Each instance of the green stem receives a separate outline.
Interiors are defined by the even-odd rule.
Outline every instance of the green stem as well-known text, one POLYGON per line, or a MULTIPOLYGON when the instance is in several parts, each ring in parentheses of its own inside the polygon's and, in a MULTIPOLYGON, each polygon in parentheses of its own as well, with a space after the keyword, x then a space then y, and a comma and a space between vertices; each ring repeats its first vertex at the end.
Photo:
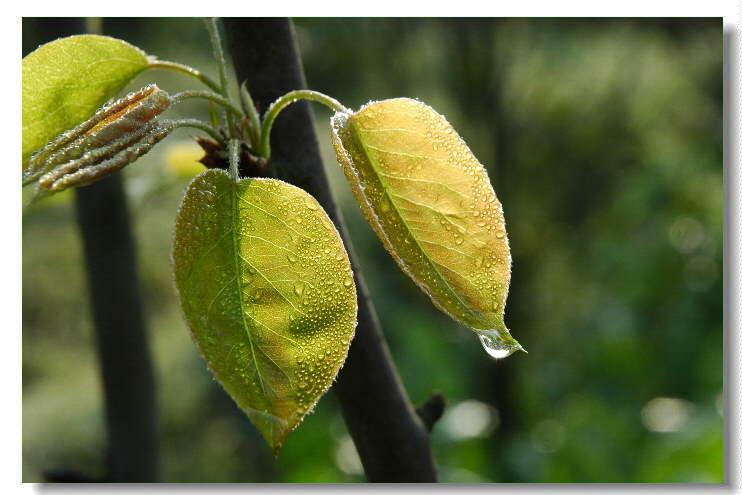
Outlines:
POLYGON ((174 62, 159 60, 150 57, 148 69, 162 69, 171 70, 189 75, 197 79, 214 91, 221 93, 221 89, 219 85, 201 72, 189 66, 174 62))
POLYGON ((239 166, 240 148, 241 144, 239 140, 235 139, 231 139, 229 143, 229 169, 232 180, 235 185, 239 179, 239 166))
POLYGON ((285 94, 271 104, 266 113, 262 125, 260 136, 260 155, 267 160, 270 156, 270 134, 272 127, 274 121, 280 112, 290 104, 303 99, 314 101, 320 103, 337 112, 344 112, 348 113, 352 112, 339 102, 333 98, 318 92, 310 90, 296 90, 285 94))
POLYGON ((243 106, 247 114, 248 120, 248 131, 250 139, 250 145, 253 150, 256 150, 259 144, 260 130, 260 117, 258 113, 253 100, 247 88, 247 81, 244 80, 240 88, 240 95, 243 106))
POLYGON ((226 108, 229 112, 238 116, 242 116, 242 111, 235 105, 226 98, 216 93, 203 90, 188 90, 174 94, 171 99, 173 105, 181 102, 184 100, 192 98, 204 98, 215 102, 226 108))
MULTIPOLYGON (((226 70, 226 63, 222 46, 217 27, 216 18, 208 18, 206 21, 206 25, 214 53, 218 68, 221 90, 219 91, 224 97, 228 97, 226 70)), ((228 111, 226 116, 229 130, 231 137, 237 137, 236 128, 231 114, 228 111)))
POLYGON ((163 122, 163 123, 167 122, 174 127, 172 128, 187 127, 199 129, 205 132, 219 142, 223 144, 224 139, 215 128, 204 122, 197 119, 181 119, 179 120, 172 120, 163 122))

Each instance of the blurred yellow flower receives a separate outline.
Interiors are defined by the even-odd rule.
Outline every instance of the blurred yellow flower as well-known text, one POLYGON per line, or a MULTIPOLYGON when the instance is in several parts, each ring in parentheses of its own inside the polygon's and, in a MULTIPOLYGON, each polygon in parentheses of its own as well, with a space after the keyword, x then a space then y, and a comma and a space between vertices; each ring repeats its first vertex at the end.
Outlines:
POLYGON ((178 177, 190 178, 205 170, 205 166, 198 161, 204 154, 203 150, 196 142, 189 140, 171 142, 165 152, 165 160, 167 168, 172 174, 178 177))

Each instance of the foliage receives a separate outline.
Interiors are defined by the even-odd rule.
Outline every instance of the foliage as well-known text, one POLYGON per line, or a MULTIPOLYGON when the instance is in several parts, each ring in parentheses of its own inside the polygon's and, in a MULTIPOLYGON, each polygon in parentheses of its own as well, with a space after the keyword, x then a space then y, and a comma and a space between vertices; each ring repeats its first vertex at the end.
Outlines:
MULTIPOLYGON (((482 343, 491 357, 502 358, 521 348, 505 327, 503 315, 510 274, 510 256, 501 209, 483 167, 443 118, 427 107, 412 108, 416 121, 400 121, 399 114, 410 110, 407 99, 372 104, 353 115, 335 99, 311 90, 294 90, 278 98, 260 117, 244 80, 241 85, 241 109, 229 99, 225 60, 214 19, 206 21, 219 73, 218 85, 191 67, 140 55, 145 67, 167 68, 192 75, 217 92, 190 90, 172 96, 153 84, 68 120, 70 127, 33 153, 23 174, 23 186, 34 184, 34 201, 69 188, 89 185, 137 160, 179 126, 195 127, 214 139, 200 141, 206 152, 203 162, 214 168, 227 163, 231 173, 204 172, 189 185, 177 219, 173 259, 180 300, 194 340, 210 370, 257 427, 277 456, 286 438, 330 386, 346 358, 356 324, 357 306, 350 264, 340 238, 321 206, 307 194, 277 181, 239 180, 239 161, 245 156, 260 172, 270 164, 270 131, 281 110, 302 98, 317 101, 337 111, 334 122, 348 121, 349 140, 342 124, 334 128, 338 156, 348 171, 356 191, 365 191, 358 198, 381 239, 393 255, 441 310, 477 329, 482 343), (405 176, 413 182, 402 190, 387 180, 405 173, 387 165, 369 149, 423 159, 415 163, 399 158, 397 164, 419 170, 423 164, 437 175, 446 170, 458 188, 444 187, 429 199, 427 180, 405 176), (211 124, 195 119, 157 120, 161 113, 188 98, 205 98, 224 107, 224 123, 212 112, 211 124), (455 232, 450 244, 426 239, 421 229, 408 226, 431 219, 455 232), (443 247, 480 261, 472 270, 465 270, 433 247, 443 247), (370 137, 372 131, 394 130, 382 142, 370 137), (438 166, 445 151, 451 154, 445 167, 438 166), (388 176, 376 172, 378 166, 387 166, 388 176), (474 250, 467 254, 452 245, 474 250), (389 208, 402 214, 388 216, 389 208), (372 127, 357 126, 359 120, 372 127), (407 202, 402 210, 398 198, 407 202)), ((27 114, 32 123, 45 123, 40 104, 48 95, 62 102, 62 108, 77 105, 70 81, 86 79, 88 66, 111 66, 102 81, 121 85, 138 72, 119 70, 128 61, 112 56, 112 48, 131 47, 113 38, 74 36, 48 43, 24 58, 24 82, 30 85, 27 114), (51 72, 45 66, 52 58, 56 62, 51 72), (78 54, 87 64, 77 64, 78 54)), ((45 132, 55 129, 51 124, 42 127, 45 132)))
MULTIPOLYGON (((451 403, 431 437, 443 482, 719 482, 723 480, 722 363, 722 63, 721 20, 373 19, 299 19, 296 24, 310 86, 355 106, 367 101, 414 94, 447 116, 488 170, 506 214, 514 264, 507 319, 531 354, 494 363, 480 359, 468 332, 429 310, 430 302, 394 264, 363 217, 339 168, 327 166, 401 376, 414 402, 422 401, 435 388, 451 403), (678 398, 674 431, 654 431, 645 419, 655 397, 678 398)), ((173 218, 187 182, 160 166, 172 152, 189 145, 189 131, 181 130, 124 173, 134 212, 148 312, 152 322, 162 416, 163 480, 168 481, 350 482, 364 479, 333 394, 326 395, 274 462, 270 449, 259 446, 259 434, 214 382, 185 334, 170 267, 161 256, 171 247, 173 218)), ((41 481, 41 470, 59 466, 100 473, 104 450, 100 393, 80 263, 80 246, 67 193, 35 205, 23 221, 23 480, 41 481)), ((188 61, 208 69, 208 41, 197 20, 183 19, 106 20, 107 32, 168 59, 188 61)), ((174 91, 187 88, 178 74, 156 73, 157 85, 174 91)), ((191 100, 171 112, 207 112, 204 104, 191 100)), ((335 160, 329 141, 321 140, 328 166, 335 160)), ((32 22, 24 18, 24 37, 32 33, 32 22)))
POLYGON ((194 340, 212 372, 260 431, 277 454, 289 432, 308 414, 330 385, 345 360, 356 325, 357 301, 350 263, 338 233, 318 202, 301 189, 273 179, 242 179, 234 184, 224 171, 210 170, 201 174, 188 186, 177 216, 173 252, 175 278, 182 306, 194 340))

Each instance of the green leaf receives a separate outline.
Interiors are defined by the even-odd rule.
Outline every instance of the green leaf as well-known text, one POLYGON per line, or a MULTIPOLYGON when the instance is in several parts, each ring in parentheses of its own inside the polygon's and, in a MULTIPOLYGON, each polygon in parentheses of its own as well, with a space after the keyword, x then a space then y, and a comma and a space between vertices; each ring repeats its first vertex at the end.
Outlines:
POLYGON ((399 265, 431 299, 440 310, 475 330, 488 353, 494 357, 504 357, 522 348, 511 336, 504 322, 504 309, 509 285, 511 260, 502 207, 491 185, 486 171, 445 118, 423 103, 412 99, 400 98, 370 103, 354 114, 336 113, 332 120, 332 137, 338 159, 365 216, 380 239, 399 265))
POLYGON ((299 188, 273 179, 242 179, 235 184, 222 170, 208 170, 196 177, 187 189, 176 220, 173 256, 176 285, 193 340, 218 381, 248 416, 277 454, 289 432, 295 428, 329 387, 344 362, 356 325, 357 301, 350 264, 341 240, 331 221, 316 200, 299 188))
POLYGON ((144 51, 123 41, 109 37, 92 35, 78 35, 56 40, 41 46, 22 60, 22 163, 26 165, 32 153, 63 132, 74 127, 94 113, 104 102, 112 97, 149 65, 144 51))

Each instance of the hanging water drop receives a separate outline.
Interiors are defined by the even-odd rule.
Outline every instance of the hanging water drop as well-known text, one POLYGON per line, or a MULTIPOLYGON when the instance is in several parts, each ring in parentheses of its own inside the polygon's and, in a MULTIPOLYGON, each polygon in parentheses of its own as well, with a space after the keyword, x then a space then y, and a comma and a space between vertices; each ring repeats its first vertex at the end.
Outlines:
POLYGON ((494 329, 492 330, 477 330, 481 344, 488 355, 495 359, 499 359, 507 357, 519 350, 527 352, 516 340, 512 338, 507 330, 502 331, 494 329))

